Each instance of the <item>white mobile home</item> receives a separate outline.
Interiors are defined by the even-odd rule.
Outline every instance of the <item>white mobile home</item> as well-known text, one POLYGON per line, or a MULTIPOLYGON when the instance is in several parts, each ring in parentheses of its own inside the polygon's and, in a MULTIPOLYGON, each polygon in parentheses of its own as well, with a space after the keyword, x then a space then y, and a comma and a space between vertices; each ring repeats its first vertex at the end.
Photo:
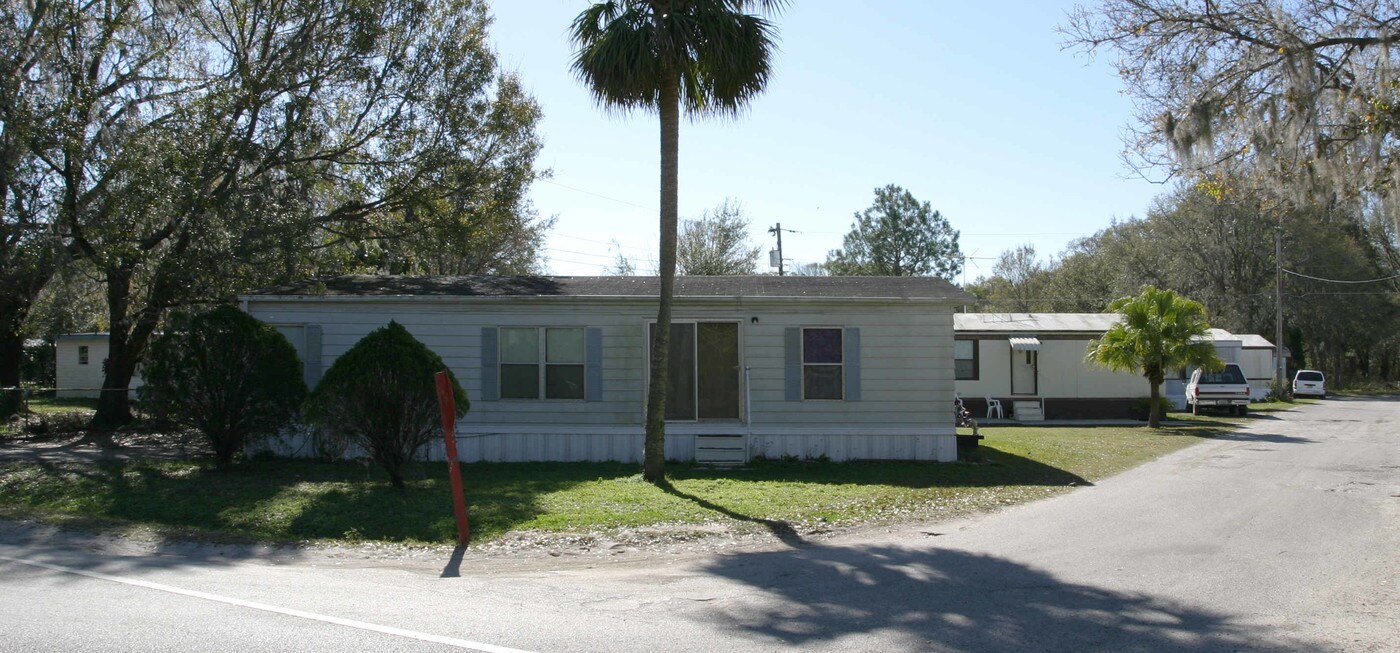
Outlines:
MULTIPOLYGON (((829 457, 833 459, 955 460, 953 415, 953 308, 972 298, 939 278, 805 277, 684 277, 677 279, 667 391, 667 458, 736 462, 757 456, 829 457)), ((459 379, 473 404, 457 427, 462 460, 641 460, 650 339, 659 283, 655 277, 413 277, 349 276, 269 288, 240 298, 245 311, 289 335, 302 356, 308 381, 314 382, 336 359, 372 330, 394 319, 439 355, 459 379)))
MULTIPOLYGON (((1005 417, 1019 420, 1141 417, 1135 409, 1150 392, 1145 378, 1137 373, 1112 372, 1084 359, 1089 345, 1122 318, 1115 313, 980 313, 955 315, 955 351, 956 389, 975 416, 986 415, 989 400, 1000 402, 1005 417)), ((1240 364, 1249 379, 1255 400, 1267 395, 1274 360, 1272 344, 1258 335, 1237 336, 1223 329, 1211 328, 1203 339, 1211 341, 1223 361, 1240 364)), ((1161 393, 1180 409, 1185 406, 1184 388, 1187 369, 1165 380, 1161 393)))
MULTIPOLYGON (((1270 394, 1277 361, 1275 345, 1265 338, 1256 334, 1244 334, 1233 337, 1240 342, 1239 357, 1238 361, 1251 387, 1251 399, 1261 400, 1270 394)), ((1289 354, 1285 348, 1285 360, 1289 354)))
POLYGON ((1147 381, 1138 374, 1114 372, 1085 361, 1086 347, 1121 319, 1114 313, 968 313, 955 315, 956 389, 975 416, 986 415, 988 399, 1001 403, 1005 417, 1026 421, 1130 416, 1136 399, 1149 395, 1147 381))

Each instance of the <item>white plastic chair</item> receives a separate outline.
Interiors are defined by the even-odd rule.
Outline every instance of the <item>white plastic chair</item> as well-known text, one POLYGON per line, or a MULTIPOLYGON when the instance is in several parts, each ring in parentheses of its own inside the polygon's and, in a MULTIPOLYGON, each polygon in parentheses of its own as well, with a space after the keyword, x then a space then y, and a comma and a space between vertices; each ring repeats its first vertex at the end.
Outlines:
POLYGON ((986 397, 987 409, 986 419, 991 419, 994 412, 997 419, 1004 419, 1004 411, 1002 403, 997 399, 990 397, 986 397))

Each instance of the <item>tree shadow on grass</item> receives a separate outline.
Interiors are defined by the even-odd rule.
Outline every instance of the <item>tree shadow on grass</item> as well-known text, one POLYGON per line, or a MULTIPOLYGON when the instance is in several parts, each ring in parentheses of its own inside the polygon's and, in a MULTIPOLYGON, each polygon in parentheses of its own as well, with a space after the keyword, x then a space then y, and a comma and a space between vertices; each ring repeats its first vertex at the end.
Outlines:
POLYGON ((690 501, 703 508, 719 513, 737 521, 759 524, 767 529, 773 535, 787 545, 795 548, 803 546, 807 543, 788 521, 750 516, 725 507, 695 495, 687 493, 676 488, 668 481, 664 480, 657 486, 667 493, 682 499, 690 501))
POLYGON ((714 469, 691 466, 675 466, 667 470, 673 480, 704 478, 728 478, 737 481, 776 481, 842 485, 884 485, 907 488, 1018 486, 1091 486, 1091 482, 1074 473, 1028 458, 999 450, 994 445, 982 444, 974 455, 968 456, 956 463, 912 461, 863 461, 829 462, 794 460, 757 460, 740 469, 714 469))
POLYGON ((1046 572, 1000 557, 958 550, 893 546, 849 547, 814 545, 795 550, 718 556, 702 567, 704 572, 752 587, 719 616, 706 615, 707 622, 736 633, 799 649, 838 644, 845 649, 869 649, 875 644, 907 650, 931 650, 973 653, 1011 651, 1109 651, 1187 653, 1242 650, 1299 651, 1328 650, 1317 642, 1298 642, 1266 629, 1236 623, 1228 615, 1143 594, 1063 581, 1046 572))
MULTIPOLYGON (((457 538, 451 491, 445 462, 418 463, 408 475, 408 487, 401 491, 389 487, 387 481, 346 484, 323 491, 312 497, 288 529, 297 537, 452 542, 457 538)), ((461 465, 465 496, 473 541, 488 540, 509 531, 525 528, 549 512, 541 497, 566 491, 580 484, 604 480, 623 480, 636 476, 636 465, 623 463, 474 463, 461 465)))

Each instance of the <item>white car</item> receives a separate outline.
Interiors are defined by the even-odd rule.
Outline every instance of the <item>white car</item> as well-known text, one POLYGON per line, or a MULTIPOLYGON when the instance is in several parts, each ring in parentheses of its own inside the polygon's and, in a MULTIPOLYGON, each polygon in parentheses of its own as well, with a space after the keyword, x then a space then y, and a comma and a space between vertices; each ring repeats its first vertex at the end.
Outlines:
POLYGON ((1327 394, 1325 382, 1325 377, 1322 372, 1314 370, 1298 370, 1292 382, 1292 392, 1294 396, 1311 395, 1326 398, 1327 394))

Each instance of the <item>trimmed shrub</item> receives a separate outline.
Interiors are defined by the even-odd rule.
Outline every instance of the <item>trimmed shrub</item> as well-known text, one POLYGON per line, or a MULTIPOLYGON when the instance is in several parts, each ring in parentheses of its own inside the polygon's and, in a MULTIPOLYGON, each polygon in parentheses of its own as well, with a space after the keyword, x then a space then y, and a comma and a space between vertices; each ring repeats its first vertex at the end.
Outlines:
MULTIPOLYGON (((1140 397, 1133 401, 1130 411, 1133 419, 1146 420, 1150 417, 1149 413, 1152 402, 1150 397, 1140 397)), ((1164 397, 1158 397, 1158 404, 1160 407, 1159 415, 1165 416, 1169 412, 1175 408, 1170 400, 1164 397)))
POLYGON ((278 331, 233 307, 224 305, 202 314, 173 316, 165 333, 153 341, 141 371, 146 384, 136 391, 144 408, 159 417, 195 428, 205 436, 213 448, 219 469, 231 464, 249 435, 274 432, 293 417, 307 394, 300 362, 293 346, 278 331))
MULTIPOLYGON (((391 321, 388 325, 368 334, 331 366, 306 402, 304 412, 307 419, 361 446, 371 458, 387 471, 394 487, 403 488, 403 466, 438 433, 441 423, 434 376, 446 368, 441 358, 412 336, 403 326, 391 321)), ((459 418, 467 413, 469 403, 465 393, 449 371, 459 418)))

